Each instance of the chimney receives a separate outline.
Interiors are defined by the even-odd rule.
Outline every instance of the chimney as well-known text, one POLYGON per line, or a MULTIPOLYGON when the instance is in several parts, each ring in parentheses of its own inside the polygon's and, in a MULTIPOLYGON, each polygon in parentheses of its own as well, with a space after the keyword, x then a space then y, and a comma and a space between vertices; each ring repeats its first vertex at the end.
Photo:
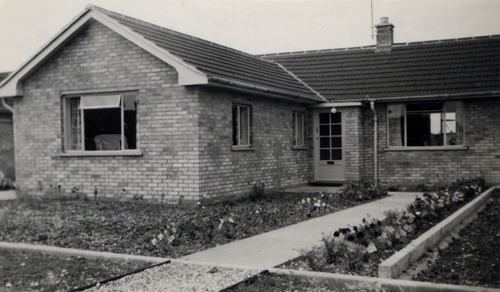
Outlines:
POLYGON ((375 25, 377 32, 376 39, 377 37, 377 43, 376 52, 387 52, 391 50, 393 44, 394 36, 393 31, 394 25, 390 24, 388 20, 388 17, 381 17, 380 22, 380 24, 375 25))

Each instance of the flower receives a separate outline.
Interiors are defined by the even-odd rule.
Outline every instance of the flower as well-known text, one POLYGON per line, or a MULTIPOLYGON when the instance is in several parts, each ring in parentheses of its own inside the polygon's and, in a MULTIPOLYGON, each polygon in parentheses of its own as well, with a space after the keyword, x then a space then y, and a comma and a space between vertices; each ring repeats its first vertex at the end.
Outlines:
POLYGON ((160 233, 158 236, 158 240, 161 241, 163 238, 163 234, 160 233))
POLYGON ((158 244, 156 243, 158 242, 156 238, 155 238, 150 242, 154 245, 158 244))

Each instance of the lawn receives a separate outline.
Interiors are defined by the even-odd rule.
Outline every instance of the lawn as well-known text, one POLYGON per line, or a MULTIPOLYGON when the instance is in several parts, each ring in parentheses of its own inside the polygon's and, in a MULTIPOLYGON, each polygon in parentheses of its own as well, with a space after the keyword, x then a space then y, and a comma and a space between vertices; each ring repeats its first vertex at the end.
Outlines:
POLYGON ((208 205, 200 204, 195 210, 169 206, 165 204, 149 204, 138 201, 121 202, 113 201, 85 200, 72 198, 58 199, 29 197, 16 200, 0 202, 0 241, 18 242, 131 254, 175 258, 248 237, 355 206, 385 196, 386 193, 368 184, 350 185, 339 194, 314 194, 276 193, 230 202, 208 205))
POLYGON ((440 250, 438 258, 429 269, 420 273, 414 280, 442 283, 500 288, 500 191, 497 191, 486 204, 485 208, 480 212, 475 220, 467 225, 460 233, 460 237, 453 242, 445 250, 440 250))
POLYGON ((33 252, 28 252, 0 249, 0 291, 67 291, 74 288, 88 285, 102 280, 136 270, 144 265, 130 262, 121 262, 109 260, 89 259, 81 257, 51 255, 33 252))

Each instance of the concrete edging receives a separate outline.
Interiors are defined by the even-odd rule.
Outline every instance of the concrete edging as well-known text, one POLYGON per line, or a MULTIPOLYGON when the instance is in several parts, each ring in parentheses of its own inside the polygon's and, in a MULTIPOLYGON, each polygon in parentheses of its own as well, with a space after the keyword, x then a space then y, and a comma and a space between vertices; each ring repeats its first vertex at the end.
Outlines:
POLYGON ((403 280, 378 278, 329 273, 291 270, 274 268, 267 269, 270 274, 290 276, 305 279, 319 283, 331 285, 339 289, 363 289, 376 291, 399 292, 403 291, 408 292, 500 292, 500 289, 494 288, 488 288, 469 286, 456 285, 422 282, 403 280))
POLYGON ((0 249, 9 249, 20 250, 30 252, 40 252, 48 254, 60 255, 67 256, 80 256, 85 258, 94 259, 120 260, 125 261, 129 261, 139 263, 161 263, 170 260, 166 258, 144 256, 123 254, 118 253, 84 250, 69 248, 65 248, 50 246, 19 243, 0 242, 0 249))
POLYGON ((412 264, 418 260, 427 250, 435 247, 464 220, 475 212, 478 208, 484 204, 494 190, 500 188, 500 187, 491 187, 476 198, 464 206, 432 228, 413 241, 401 250, 390 257, 380 264, 378 268, 378 278, 396 278, 412 264))

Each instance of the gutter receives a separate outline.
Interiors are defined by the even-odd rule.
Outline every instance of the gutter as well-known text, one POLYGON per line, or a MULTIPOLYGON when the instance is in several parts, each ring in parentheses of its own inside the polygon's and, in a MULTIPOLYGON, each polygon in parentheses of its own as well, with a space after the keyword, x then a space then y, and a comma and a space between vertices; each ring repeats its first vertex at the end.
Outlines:
POLYGON ((0 97, 0 98, 2 101, 2 105, 13 114, 14 114, 14 108, 5 102, 5 97, 0 97))
POLYGON ((494 97, 500 97, 500 91, 491 91, 489 92, 466 93, 450 94, 427 95, 411 96, 394 97, 374 98, 367 98, 349 99, 345 100, 341 99, 337 100, 330 100, 330 102, 364 102, 371 101, 384 102, 407 101, 418 100, 423 101, 430 100, 435 101, 436 97, 442 100, 455 99, 479 98, 494 97))
POLYGON ((209 82, 218 83, 223 85, 228 86, 239 88, 243 90, 249 90, 256 91, 268 94, 279 95, 288 98, 298 99, 309 103, 313 102, 315 103, 326 102, 318 98, 314 98, 282 91, 249 84, 212 76, 208 77, 209 82))
POLYGON ((378 148, 377 150, 378 138, 377 134, 378 122, 377 113, 375 109, 375 103, 372 99, 370 102, 370 106, 373 114, 374 128, 373 137, 374 135, 374 147, 373 145, 374 151, 374 158, 373 156, 374 162, 374 182, 376 188, 378 184, 378 167, 377 154, 378 148))

